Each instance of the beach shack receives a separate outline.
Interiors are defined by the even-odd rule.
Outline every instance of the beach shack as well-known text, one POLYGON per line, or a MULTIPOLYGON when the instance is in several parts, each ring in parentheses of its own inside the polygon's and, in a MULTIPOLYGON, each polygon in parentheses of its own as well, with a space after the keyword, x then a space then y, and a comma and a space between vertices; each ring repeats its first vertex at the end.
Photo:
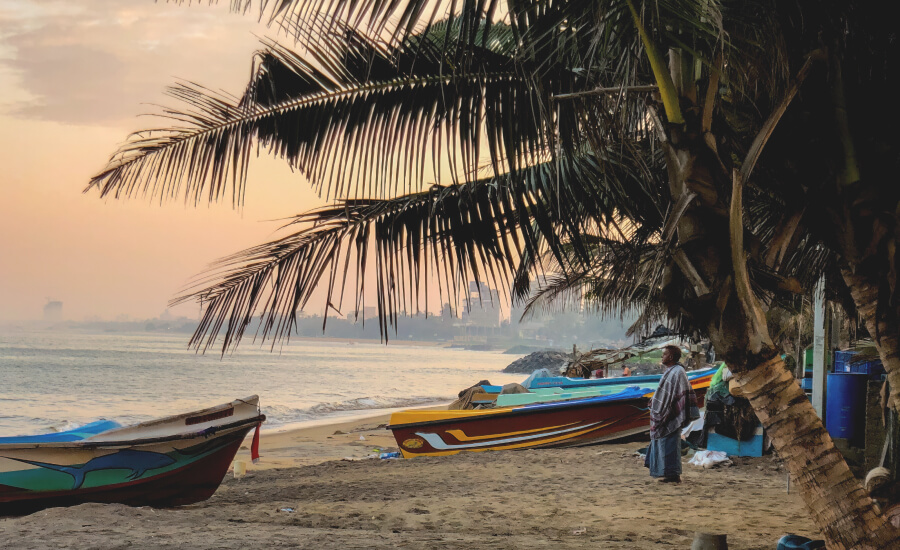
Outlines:
MULTIPOLYGON (((835 443, 857 475, 861 477, 876 467, 887 466, 889 470, 896 471, 898 453, 894 450, 898 437, 898 423, 884 404, 883 390, 885 371, 881 361, 873 351, 862 346, 857 349, 835 351, 827 355, 822 363, 824 369, 822 407, 821 413, 826 427, 835 443)), ((762 456, 765 440, 763 428, 757 423, 751 426, 746 423, 738 433, 730 426, 708 428, 707 449, 726 452, 729 456, 762 456)), ((812 401, 814 351, 811 347, 803 352, 803 362, 797 374, 802 377, 798 382, 812 401)), ((706 409, 713 415, 722 414, 732 417, 734 412, 723 411, 721 399, 717 400, 716 384, 720 381, 714 378, 706 409)), ((725 399, 729 403, 725 407, 731 406, 731 399, 725 399)), ((725 398, 732 394, 724 393, 725 398)))

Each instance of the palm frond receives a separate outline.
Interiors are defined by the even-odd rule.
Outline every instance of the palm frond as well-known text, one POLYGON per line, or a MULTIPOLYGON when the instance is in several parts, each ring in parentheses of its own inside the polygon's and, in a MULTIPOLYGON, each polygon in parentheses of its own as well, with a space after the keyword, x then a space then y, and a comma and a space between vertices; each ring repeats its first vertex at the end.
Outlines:
MULTIPOLYGON (((143 194, 167 200, 179 195, 192 202, 220 200, 230 188, 234 203, 242 201, 248 163, 257 145, 302 171, 318 189, 345 198, 380 198, 420 190, 431 171, 440 173, 439 157, 459 162, 470 180, 487 153, 497 174, 542 161, 548 156, 547 130, 535 104, 546 102, 509 55, 511 35, 507 27, 493 25, 486 49, 469 49, 472 59, 461 72, 452 68, 440 42, 458 31, 445 24, 432 26, 433 35, 413 37, 397 49, 347 29, 343 37, 301 55, 268 41, 268 49, 257 56, 253 79, 240 101, 187 82, 169 91, 183 106, 163 113, 179 125, 138 134, 111 157, 108 167, 92 179, 87 189, 98 188, 101 195, 130 196, 143 194)), ((563 69, 547 77, 546 94, 571 88, 577 76, 563 69)), ((571 129, 569 139, 577 139, 577 132, 571 129)))
POLYGON ((545 163, 516 173, 448 186, 434 186, 427 191, 386 200, 348 200, 297 216, 288 227, 302 226, 300 230, 275 241, 224 258, 175 302, 197 299, 204 305, 204 315, 191 344, 205 351, 223 334, 223 351, 235 347, 257 316, 261 316, 258 337, 275 341, 288 337, 298 314, 318 286, 327 286, 327 302, 340 309, 351 271, 350 264, 355 263, 355 309, 363 307, 368 267, 374 260, 380 327, 385 339, 391 327, 396 327, 398 311, 428 303, 427 280, 434 277, 443 300, 458 297, 459 281, 486 281, 498 289, 510 289, 510 275, 523 255, 537 255, 539 242, 562 257, 562 241, 567 242, 568 263, 588 260, 581 238, 588 226, 603 226, 616 212, 616 206, 593 188, 603 187, 606 176, 593 170, 594 163, 571 163, 562 171, 568 184, 560 188, 550 183, 559 167, 554 163, 545 163), (558 204, 578 205, 560 212, 558 204))

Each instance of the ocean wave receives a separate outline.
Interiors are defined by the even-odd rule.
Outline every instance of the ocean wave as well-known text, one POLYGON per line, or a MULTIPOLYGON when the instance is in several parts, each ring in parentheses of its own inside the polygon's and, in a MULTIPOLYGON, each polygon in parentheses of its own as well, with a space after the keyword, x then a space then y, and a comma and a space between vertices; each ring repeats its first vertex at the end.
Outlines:
POLYGON ((429 397, 364 397, 340 401, 319 403, 307 408, 298 408, 277 404, 264 405, 261 410, 268 417, 265 426, 272 427, 333 417, 338 417, 348 413, 376 410, 411 407, 438 403, 446 401, 429 397))
MULTIPOLYGON (((263 428, 270 429, 280 428, 287 425, 338 418, 364 412, 412 407, 445 402, 449 399, 436 399, 432 397, 420 397, 404 398, 375 396, 319 403, 305 408, 300 408, 277 404, 263 404, 262 411, 268 418, 263 428)), ((26 416, 27 415, 0 415, 0 435, 5 436, 40 434, 62 432, 75 429, 94 421, 107 419, 99 417, 68 419, 26 416)), ((149 420, 149 416, 137 414, 115 416, 114 420, 125 426, 149 420)))

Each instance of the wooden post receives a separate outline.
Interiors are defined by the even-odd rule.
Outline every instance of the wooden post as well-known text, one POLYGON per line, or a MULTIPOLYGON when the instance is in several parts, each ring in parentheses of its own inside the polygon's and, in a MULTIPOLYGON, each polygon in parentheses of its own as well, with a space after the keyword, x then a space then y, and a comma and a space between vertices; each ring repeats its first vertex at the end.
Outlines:
POLYGON ((797 358, 796 377, 801 380, 805 377, 805 355, 804 348, 802 345, 802 329, 804 322, 802 311, 799 316, 799 320, 797 325, 798 331, 796 344, 797 352, 797 358))
POLYGON ((825 281, 823 275, 815 286, 813 298, 814 304, 813 351, 812 403, 819 417, 824 421, 825 417, 826 367, 826 348, 824 290, 825 281))

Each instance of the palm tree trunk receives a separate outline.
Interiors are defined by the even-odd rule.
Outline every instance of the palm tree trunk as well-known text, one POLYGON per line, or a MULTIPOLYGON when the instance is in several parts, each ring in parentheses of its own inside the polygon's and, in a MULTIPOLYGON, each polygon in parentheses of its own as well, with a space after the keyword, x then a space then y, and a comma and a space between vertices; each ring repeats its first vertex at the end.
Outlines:
POLYGON ((875 344, 887 373, 892 401, 895 411, 900 412, 900 324, 897 313, 889 303, 886 307, 879 307, 879 287, 876 281, 859 271, 853 272, 845 267, 842 271, 843 278, 849 289, 857 309, 864 320, 867 329, 875 344))
POLYGON ((796 483, 816 525, 822 530, 829 550, 900 548, 900 532, 881 516, 860 482, 853 475, 794 376, 787 370, 769 335, 761 305, 751 289, 744 255, 739 173, 733 173, 732 213, 724 212, 720 200, 708 190, 717 189, 716 182, 727 176, 712 156, 696 154, 702 147, 680 143, 678 134, 669 134, 673 139, 666 145, 673 201, 686 192, 695 192, 699 199, 692 202, 678 223, 678 240, 687 259, 678 266, 695 291, 669 292, 672 308, 677 307, 705 326, 716 349, 732 370, 796 483), (705 289, 705 296, 697 291, 698 286, 705 289))
POLYGON ((853 475, 792 373, 787 370, 779 355, 748 369, 738 365, 730 364, 745 396, 749 399, 757 415, 786 466, 817 526, 823 530, 828 550, 849 549, 883 549, 900 547, 900 533, 881 516, 860 482, 853 475))

